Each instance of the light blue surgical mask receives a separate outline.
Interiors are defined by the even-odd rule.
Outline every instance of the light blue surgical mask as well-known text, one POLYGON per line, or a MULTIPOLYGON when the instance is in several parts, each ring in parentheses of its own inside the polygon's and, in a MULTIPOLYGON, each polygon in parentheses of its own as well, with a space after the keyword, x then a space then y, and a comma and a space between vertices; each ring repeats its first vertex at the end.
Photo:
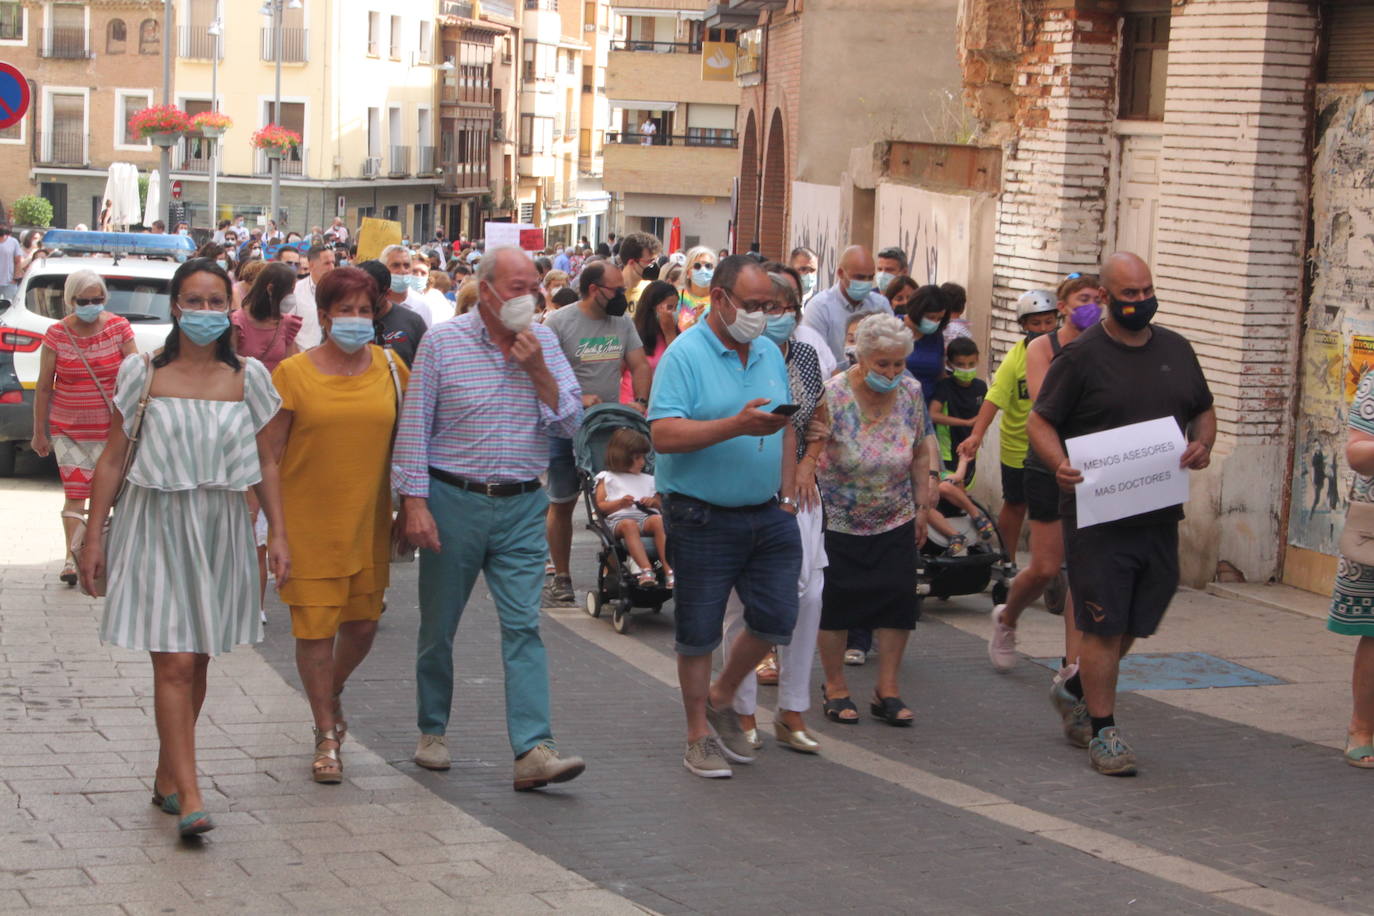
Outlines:
POLYGON ((331 320, 329 336, 341 349, 348 353, 356 352, 375 338, 375 331, 372 319, 368 317, 342 316, 331 320))
POLYGON ((788 312, 781 315, 769 317, 765 328, 764 335, 780 346, 790 338, 796 326, 796 319, 794 313, 788 312))
POLYGON ((873 370, 870 370, 865 377, 865 381, 869 388, 875 392, 880 393, 886 393, 895 390, 900 384, 900 375, 890 379, 880 374, 873 370))
POLYGON ((426 282, 425 278, 413 275, 408 278, 408 284, 410 289, 418 293, 423 292, 426 282))
POLYGON ((814 273, 805 273, 801 275, 801 287, 803 295, 808 295, 814 290, 816 283, 816 277, 814 273))
POLYGON ((196 309, 194 310, 183 310, 178 321, 179 329, 196 345, 205 346, 220 338, 230 326, 230 320, 227 312, 216 309, 196 309))
POLYGON ((227 259, 216 259, 215 263, 223 270, 228 270, 228 263, 227 259))
POLYGON ((695 285, 702 288, 708 287, 712 279, 714 272, 714 268, 697 268, 692 271, 692 280, 695 285))
POLYGON ((855 301, 862 301, 875 289, 875 284, 871 281, 849 280, 847 288, 847 295, 850 300, 855 301))
POLYGON ((889 285, 896 275, 885 271, 880 271, 875 274, 875 279, 876 287, 880 290, 886 290, 889 285))
POLYGON ((78 305, 74 307, 74 313, 79 320, 86 323, 93 323, 98 319, 104 307, 101 303, 86 305, 78 305))
POLYGON ((932 335, 938 331, 940 326, 938 322, 923 317, 918 324, 918 330, 924 336, 928 336, 932 335))
POLYGON ((401 274, 392 274, 390 282, 390 291, 394 293, 405 293, 410 287, 410 276, 401 274))

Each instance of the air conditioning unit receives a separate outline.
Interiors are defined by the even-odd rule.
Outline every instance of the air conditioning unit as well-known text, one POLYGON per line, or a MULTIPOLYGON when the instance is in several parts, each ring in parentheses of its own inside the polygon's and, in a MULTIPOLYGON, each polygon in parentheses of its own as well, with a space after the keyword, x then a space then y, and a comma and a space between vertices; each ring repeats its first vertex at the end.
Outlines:
POLYGON ((369 157, 364 160, 361 177, 368 179, 374 179, 380 176, 382 167, 380 157, 369 157))

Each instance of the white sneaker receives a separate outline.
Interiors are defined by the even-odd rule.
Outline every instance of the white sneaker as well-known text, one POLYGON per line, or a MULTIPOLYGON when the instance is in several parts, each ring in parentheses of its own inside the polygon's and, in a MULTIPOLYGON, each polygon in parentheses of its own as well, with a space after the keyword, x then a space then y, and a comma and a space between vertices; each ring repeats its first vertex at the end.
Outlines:
POLYGON ((1016 629, 1001 623, 1001 613, 1005 608, 1005 604, 996 605, 991 614, 993 626, 993 633, 988 642, 988 654, 992 665, 999 672, 1011 671, 1016 665, 1019 658, 1016 652, 1016 629))
POLYGON ((432 735, 421 733, 413 758, 416 764, 427 769, 436 770, 448 770, 451 765, 451 757, 446 745, 446 738, 442 735, 432 735))

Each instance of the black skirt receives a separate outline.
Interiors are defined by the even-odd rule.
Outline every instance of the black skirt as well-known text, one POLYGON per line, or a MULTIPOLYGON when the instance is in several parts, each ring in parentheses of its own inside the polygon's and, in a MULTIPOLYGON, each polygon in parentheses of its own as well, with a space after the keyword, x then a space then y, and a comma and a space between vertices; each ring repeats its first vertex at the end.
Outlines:
POLYGON ((825 571, 820 630, 873 629, 913 629, 920 612, 920 600, 916 593, 917 548, 915 538, 915 522, 911 521, 889 531, 874 535, 853 535, 826 530, 825 545, 828 561, 825 571))

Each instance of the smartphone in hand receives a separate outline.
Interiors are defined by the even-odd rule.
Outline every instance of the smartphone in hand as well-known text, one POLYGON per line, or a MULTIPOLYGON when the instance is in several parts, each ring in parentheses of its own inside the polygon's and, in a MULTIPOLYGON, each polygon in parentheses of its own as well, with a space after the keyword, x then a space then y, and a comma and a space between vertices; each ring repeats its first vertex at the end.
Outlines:
POLYGON ((790 417, 800 410, 800 404, 780 404, 769 412, 775 415, 790 417))

